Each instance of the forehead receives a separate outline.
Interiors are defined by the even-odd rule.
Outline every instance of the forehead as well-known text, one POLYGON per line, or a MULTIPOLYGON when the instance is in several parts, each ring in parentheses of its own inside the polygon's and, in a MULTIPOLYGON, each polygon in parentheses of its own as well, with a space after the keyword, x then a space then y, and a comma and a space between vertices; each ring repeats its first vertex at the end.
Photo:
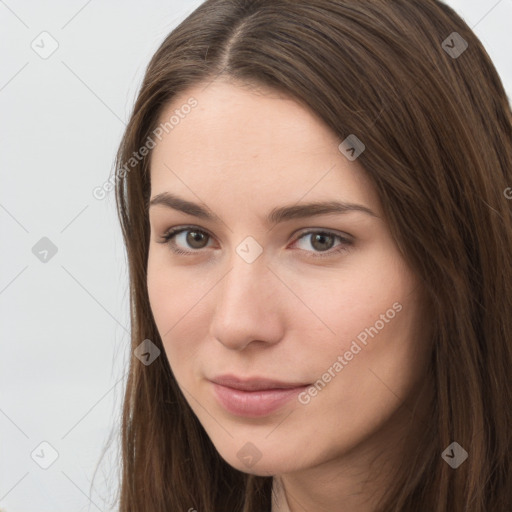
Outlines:
POLYGON ((260 203, 266 199, 273 204, 301 200, 302 196, 308 200, 336 197, 375 205, 376 197, 362 167, 355 161, 350 161, 337 149, 341 140, 311 111, 292 99, 277 92, 260 88, 256 90, 227 82, 215 82, 208 85, 201 84, 178 95, 163 111, 159 121, 162 125, 174 115, 174 122, 154 148, 151 160, 151 180, 152 196, 165 191, 179 191, 191 199, 191 193, 201 198, 214 197, 235 200, 238 195, 245 197, 245 207, 252 197, 258 197, 260 203), (193 108, 183 107, 193 103, 193 108))

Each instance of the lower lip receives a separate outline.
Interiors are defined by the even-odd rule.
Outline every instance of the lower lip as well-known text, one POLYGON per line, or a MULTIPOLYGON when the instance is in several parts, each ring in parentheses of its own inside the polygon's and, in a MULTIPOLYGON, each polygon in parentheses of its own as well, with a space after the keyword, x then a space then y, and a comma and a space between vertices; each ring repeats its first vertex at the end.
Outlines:
POLYGON ((213 388, 216 396, 221 405, 229 412, 235 415, 254 418, 259 417, 266 416, 278 410, 309 386, 305 386, 294 388, 249 391, 245 391, 232 388, 213 383, 213 388))

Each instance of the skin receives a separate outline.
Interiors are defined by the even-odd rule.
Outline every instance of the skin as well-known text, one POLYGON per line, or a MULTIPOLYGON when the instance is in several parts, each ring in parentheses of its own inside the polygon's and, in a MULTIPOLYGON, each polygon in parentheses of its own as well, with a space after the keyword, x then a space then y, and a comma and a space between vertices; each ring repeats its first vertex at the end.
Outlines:
POLYGON ((341 140, 304 106, 276 92, 219 80, 206 87, 204 83, 179 94, 161 113, 164 122, 193 95, 199 104, 156 144, 151 159, 151 198, 166 191, 207 207, 222 219, 217 224, 161 205, 150 206, 151 233, 147 282, 151 308, 173 373, 186 398, 222 457, 232 466, 244 472, 281 478, 291 511, 372 511, 389 482, 386 471, 398 464, 409 448, 400 437, 408 431, 414 402, 421 400, 430 350, 421 285, 400 254, 384 218, 377 192, 358 161, 350 161, 337 149, 341 140), (361 332, 373 325, 397 302, 402 309, 352 358, 306 405, 294 399, 277 412, 262 418, 245 418, 229 414, 215 398, 209 378, 228 373, 244 377, 259 376, 289 382, 315 383, 344 354, 361 332), (374 216, 359 211, 291 219, 272 227, 263 220, 274 207, 326 200, 341 200, 369 207, 374 216), (192 226, 207 233, 196 245, 186 231, 173 239, 177 246, 194 254, 174 254, 169 244, 161 243, 166 230, 175 226, 192 226), (311 235, 301 236, 310 229, 327 230, 353 241, 340 252, 334 253, 343 241, 328 238, 325 252, 311 235), (250 264, 236 253, 237 246, 248 236, 254 237, 264 252, 250 264), (238 451, 249 441, 257 448, 262 458, 250 469, 237 457, 238 451))

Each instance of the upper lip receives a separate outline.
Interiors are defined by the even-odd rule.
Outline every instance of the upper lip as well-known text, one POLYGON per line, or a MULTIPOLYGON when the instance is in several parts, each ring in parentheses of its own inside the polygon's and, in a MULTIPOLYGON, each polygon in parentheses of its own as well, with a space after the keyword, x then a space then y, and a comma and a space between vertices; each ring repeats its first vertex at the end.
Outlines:
POLYGON ((224 375, 209 379, 213 382, 217 384, 239 390, 248 391, 279 389, 290 389, 307 386, 308 384, 303 383, 293 383, 280 381, 261 377, 243 378, 232 375, 224 375))

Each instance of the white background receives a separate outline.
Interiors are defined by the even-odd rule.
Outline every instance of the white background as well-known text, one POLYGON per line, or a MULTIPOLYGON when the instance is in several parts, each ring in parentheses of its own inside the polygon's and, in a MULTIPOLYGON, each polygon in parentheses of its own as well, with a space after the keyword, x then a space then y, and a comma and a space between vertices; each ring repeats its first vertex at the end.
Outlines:
MULTIPOLYGON (((115 212, 113 191, 103 200, 94 199, 92 189, 108 180, 121 135, 150 57, 167 34, 202 1, 174 0, 143 2, 58 1, 42 2, 0 0, 1 59, 0 86, 1 145, 0 232, 2 263, 0 271, 0 509, 4 512, 50 512, 107 511, 116 489, 118 446, 114 441, 98 469, 91 489, 91 480, 108 437, 119 421, 125 372, 129 356, 127 274, 123 244, 115 212), (56 51, 45 60, 30 47, 45 30, 59 43, 56 51), (44 264, 32 253, 32 248, 42 237, 50 238, 58 252, 44 264), (52 449, 39 443, 47 441, 59 455, 49 469, 42 469, 35 461, 51 463, 52 449)), ((478 35, 494 62, 512 99, 512 30, 512 0, 453 0, 446 2, 457 10, 478 35)))

